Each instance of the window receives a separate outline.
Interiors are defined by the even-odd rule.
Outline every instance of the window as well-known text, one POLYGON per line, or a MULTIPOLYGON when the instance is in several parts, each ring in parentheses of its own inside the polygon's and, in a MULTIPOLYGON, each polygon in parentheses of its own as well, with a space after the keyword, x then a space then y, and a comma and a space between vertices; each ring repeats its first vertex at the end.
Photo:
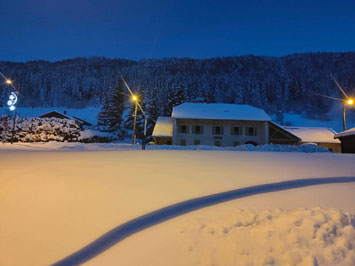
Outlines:
POLYGON ((186 146, 186 140, 185 139, 181 139, 180 142, 181 147, 182 146, 186 146))
POLYGON ((181 133, 189 133, 189 126, 187 125, 179 125, 178 128, 178 132, 181 133))
POLYGON ((194 140, 194 145, 200 145, 200 140, 194 140))
POLYGON ((242 135, 242 128, 240 127, 232 126, 231 129, 231 135, 242 135))
POLYGON ((215 146, 221 146, 221 141, 215 141, 215 146))
POLYGON ((203 134, 203 126, 199 125, 196 125, 192 127, 192 133, 195 134, 203 134))
POLYGON ((255 127, 247 127, 246 130, 246 135, 249 136, 256 136, 257 134, 257 128, 255 127))
POLYGON ((239 141, 234 141, 233 144, 233 146, 237 146, 241 144, 240 143, 239 141))
POLYGON ((213 134, 216 135, 222 135, 224 134, 224 130, 223 126, 213 126, 213 134))

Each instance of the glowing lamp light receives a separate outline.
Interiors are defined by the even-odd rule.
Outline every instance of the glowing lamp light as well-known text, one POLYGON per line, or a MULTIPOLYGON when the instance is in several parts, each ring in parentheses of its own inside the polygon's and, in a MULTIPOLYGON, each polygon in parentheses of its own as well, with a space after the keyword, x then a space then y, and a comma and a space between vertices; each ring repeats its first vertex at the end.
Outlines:
POLYGON ((133 95, 132 98, 133 101, 137 101, 137 96, 133 95))
POLYGON ((8 79, 7 78, 5 82, 7 83, 5 84, 12 85, 12 80, 8 79))
POLYGON ((16 108, 16 107, 12 105, 9 107, 10 111, 14 111, 16 108))
POLYGON ((349 105, 353 105, 354 104, 354 100, 350 98, 350 99, 347 100, 347 104, 349 105))

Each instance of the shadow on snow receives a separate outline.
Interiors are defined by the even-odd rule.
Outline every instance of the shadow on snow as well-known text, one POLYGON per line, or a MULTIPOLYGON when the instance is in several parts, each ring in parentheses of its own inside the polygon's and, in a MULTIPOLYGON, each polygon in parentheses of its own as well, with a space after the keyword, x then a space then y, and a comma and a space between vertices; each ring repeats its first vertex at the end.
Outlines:
POLYGON ((181 215, 195 210, 231 200, 264 193, 279 191, 310 186, 326 184, 342 183, 355 182, 355 177, 328 177, 324 178, 318 178, 295 180, 253 186, 229 191, 201 197, 189 200, 162 208, 131 220, 114 228, 83 248, 63 259, 51 265, 54 266, 70 266, 79 265, 93 258, 124 239, 136 233, 145 229, 181 215))

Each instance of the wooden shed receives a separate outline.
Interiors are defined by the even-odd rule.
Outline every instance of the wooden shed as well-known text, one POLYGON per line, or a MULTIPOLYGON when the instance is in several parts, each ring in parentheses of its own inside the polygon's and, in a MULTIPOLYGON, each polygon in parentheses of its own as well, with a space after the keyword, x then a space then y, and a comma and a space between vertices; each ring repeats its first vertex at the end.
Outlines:
POLYGON ((341 142, 341 147, 342 153, 355 153, 355 127, 353 128, 348 130, 335 134, 334 138, 337 139, 339 139, 341 142))

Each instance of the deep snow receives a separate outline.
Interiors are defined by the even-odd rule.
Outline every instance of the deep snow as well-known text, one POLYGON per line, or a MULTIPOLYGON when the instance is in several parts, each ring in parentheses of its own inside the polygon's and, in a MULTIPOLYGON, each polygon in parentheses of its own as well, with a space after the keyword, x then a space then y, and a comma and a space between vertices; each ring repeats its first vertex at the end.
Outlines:
MULTIPOLYGON (((5 145, 0 144, 0 209, 2 216, 0 223, 0 265, 22 266, 49 265, 76 251, 119 224, 156 209, 192 198, 243 187, 292 179, 337 176, 355 176, 354 155, 323 153, 297 153, 218 151, 159 150, 81 151, 48 151, 38 148, 41 152, 18 150, 1 150, 5 145)), ((197 232, 195 224, 201 219, 207 219, 206 225, 217 229, 225 223, 231 226, 236 219, 230 215, 243 209, 248 215, 266 211, 271 215, 271 226, 276 226, 278 220, 282 221, 298 208, 313 208, 319 206, 323 215, 329 215, 329 208, 335 208, 338 213, 348 212, 355 213, 355 183, 348 184, 328 185, 255 196, 199 210, 151 228, 127 239, 85 264, 105 266, 114 265, 194 265, 199 261, 204 265, 226 265, 228 259, 239 259, 238 254, 231 251, 239 251, 240 236, 212 238, 211 242, 201 243, 199 239, 207 239, 208 233, 197 232), (191 230, 182 239, 178 238, 176 233, 182 230, 191 230), (281 208, 279 217, 275 208, 281 208), (227 261, 219 261, 224 256, 227 261), (222 257, 219 252, 226 252, 222 257)), ((332 245, 329 252, 340 245, 346 248, 347 243, 340 244, 352 235, 351 227, 339 227, 341 234, 336 245, 332 245)), ((272 255, 276 264, 284 260, 287 250, 276 247, 272 255)), ((266 228, 254 226, 239 234, 258 236, 266 228)), ((272 231, 275 243, 285 238, 287 231, 272 231)), ((251 259, 264 250, 262 244, 249 252, 251 259)), ((300 246, 299 256, 312 253, 308 245, 300 246)), ((314 227, 308 211, 300 214, 304 221, 311 220, 308 229, 314 227)), ((342 220, 333 218, 325 224, 340 226, 342 220)), ((252 245, 253 237, 243 237, 245 245, 252 245)), ((350 259, 346 255, 340 263, 350 259)), ((302 232, 302 238, 311 236, 302 232)), ((305 243, 311 243, 312 239, 305 239, 305 243)), ((323 256, 329 257, 325 248, 323 256)))

